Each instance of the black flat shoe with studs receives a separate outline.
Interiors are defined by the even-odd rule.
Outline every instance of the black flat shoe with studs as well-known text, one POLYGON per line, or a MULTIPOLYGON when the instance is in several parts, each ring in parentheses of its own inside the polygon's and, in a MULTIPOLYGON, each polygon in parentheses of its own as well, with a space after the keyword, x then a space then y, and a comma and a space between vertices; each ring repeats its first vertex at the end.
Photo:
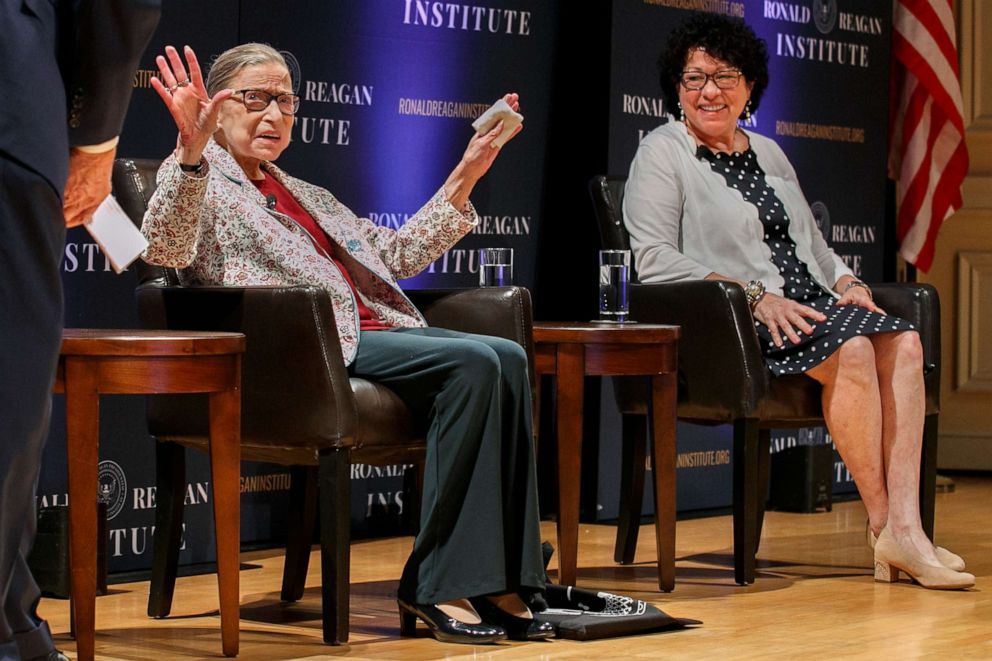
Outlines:
POLYGON ((402 636, 415 636, 416 618, 421 619, 428 627, 432 635, 439 641, 452 643, 473 644, 494 643, 507 639, 507 632, 501 627, 483 622, 476 624, 462 622, 446 614, 434 605, 419 604, 407 602, 401 599, 397 599, 399 610, 402 636))
POLYGON ((501 609, 485 597, 470 598, 470 601, 484 622, 494 624, 505 629, 508 637, 513 640, 523 640, 532 641, 553 638, 556 634, 555 629, 552 623, 531 618, 523 618, 516 616, 501 609))

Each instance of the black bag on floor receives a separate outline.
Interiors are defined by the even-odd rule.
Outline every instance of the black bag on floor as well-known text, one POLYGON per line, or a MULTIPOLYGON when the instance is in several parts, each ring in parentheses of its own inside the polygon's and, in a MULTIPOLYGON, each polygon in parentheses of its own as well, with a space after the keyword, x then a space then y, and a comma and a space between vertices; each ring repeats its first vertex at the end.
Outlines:
POLYGON ((548 609, 534 613, 535 618, 555 624, 558 639, 588 640, 682 629, 691 624, 702 624, 697 620, 672 617, 649 603, 629 597, 605 592, 595 592, 570 586, 548 585, 544 596, 548 609))
MULTIPOLYGON (((554 585, 549 582, 543 596, 543 604, 539 598, 530 602, 536 619, 550 622, 555 625, 558 639, 588 640, 682 629, 688 625, 701 624, 698 620, 672 617, 651 604, 631 597, 604 592, 596 592, 569 586, 554 585)), ((546 542, 542 546, 544 551, 546 567, 554 548, 546 542)))

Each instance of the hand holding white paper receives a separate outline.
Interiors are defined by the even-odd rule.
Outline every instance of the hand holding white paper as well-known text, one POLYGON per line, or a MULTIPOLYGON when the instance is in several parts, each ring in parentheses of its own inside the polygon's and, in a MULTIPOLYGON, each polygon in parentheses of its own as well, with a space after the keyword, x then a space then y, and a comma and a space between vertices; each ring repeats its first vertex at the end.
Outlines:
POLYGON ((94 213, 93 218, 84 225, 118 274, 125 270, 148 247, 148 242, 120 206, 112 195, 108 195, 94 213))
POLYGON ((493 145, 500 147, 513 135, 516 127, 522 123, 524 117, 513 110, 505 100, 501 98, 497 101, 471 124, 478 134, 483 134, 493 129, 499 121, 503 121, 503 130, 493 141, 493 145))

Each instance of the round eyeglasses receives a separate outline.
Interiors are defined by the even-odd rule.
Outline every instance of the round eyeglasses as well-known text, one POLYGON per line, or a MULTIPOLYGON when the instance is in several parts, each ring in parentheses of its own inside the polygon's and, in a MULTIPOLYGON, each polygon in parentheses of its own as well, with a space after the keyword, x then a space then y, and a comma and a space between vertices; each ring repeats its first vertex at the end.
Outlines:
POLYGON ((734 69, 715 71, 712 75, 699 71, 685 71, 681 73, 680 81, 684 88, 691 91, 701 90, 706 84, 708 80, 713 80, 714 84, 720 89, 728 90, 736 87, 739 83, 742 75, 741 71, 734 69))
POLYGON ((240 95, 240 99, 249 112, 260 112, 266 110, 274 99, 280 112, 285 115, 295 115, 300 105, 300 99, 298 95, 288 93, 274 94, 261 90, 251 89, 235 90, 235 95, 240 95))

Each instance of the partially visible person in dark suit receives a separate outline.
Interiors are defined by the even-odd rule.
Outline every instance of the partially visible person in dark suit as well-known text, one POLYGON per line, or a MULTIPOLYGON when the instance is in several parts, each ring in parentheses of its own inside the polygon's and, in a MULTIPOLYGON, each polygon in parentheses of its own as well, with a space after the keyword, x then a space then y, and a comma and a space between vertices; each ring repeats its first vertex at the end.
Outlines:
POLYGON ((47 429, 63 319, 60 267, 66 227, 85 223, 110 191, 110 177, 118 136, 123 123, 138 60, 158 22, 160 0, 3 0, 0 4, 0 244, 0 606, 0 660, 65 659, 55 648, 47 623, 36 614, 40 593, 25 563, 35 532, 34 498, 47 429))

